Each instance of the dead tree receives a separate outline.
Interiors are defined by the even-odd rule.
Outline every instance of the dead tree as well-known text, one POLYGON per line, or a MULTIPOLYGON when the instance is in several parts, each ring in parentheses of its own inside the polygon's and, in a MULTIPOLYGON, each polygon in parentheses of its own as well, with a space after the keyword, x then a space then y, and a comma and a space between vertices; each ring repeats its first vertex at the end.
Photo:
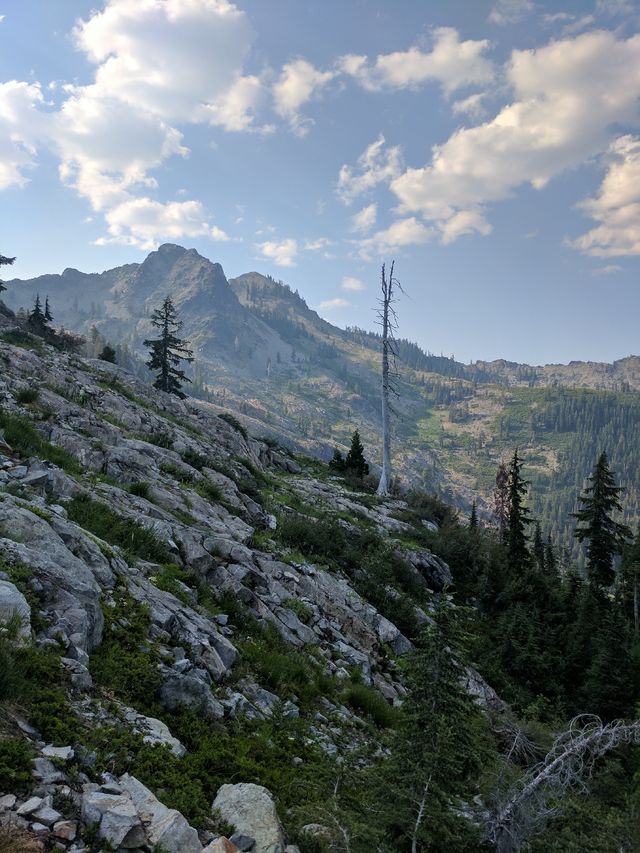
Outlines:
POLYGON ((498 853, 513 853, 520 850, 523 844, 561 812, 563 798, 571 791, 588 792, 587 781, 597 760, 607 752, 624 744, 640 743, 640 720, 628 724, 622 721, 615 721, 605 725, 597 716, 581 715, 571 721, 568 729, 558 736, 546 757, 527 771, 510 789, 500 801, 488 823, 487 830, 488 840, 494 844, 498 853))
POLYGON ((381 390, 382 418, 382 471, 376 494, 383 496, 389 495, 392 475, 391 456, 391 439, 390 432, 392 409, 390 398, 399 396, 394 382, 398 375, 396 369, 397 349, 395 336, 398 326, 394 305, 396 301, 395 292, 396 288, 403 292, 400 283, 394 276, 394 263, 392 261, 388 278, 386 276, 385 263, 381 267, 381 284, 382 296, 379 301, 378 322, 382 329, 382 386, 381 390))

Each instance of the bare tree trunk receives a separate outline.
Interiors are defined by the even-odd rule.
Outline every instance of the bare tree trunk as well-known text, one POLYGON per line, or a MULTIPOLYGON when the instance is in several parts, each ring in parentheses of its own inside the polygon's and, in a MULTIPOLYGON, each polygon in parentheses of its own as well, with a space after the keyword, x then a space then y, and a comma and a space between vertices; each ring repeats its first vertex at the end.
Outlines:
POLYGON ((382 387, 381 391, 382 419, 382 471, 376 494, 383 496, 389 495, 392 475, 391 458, 390 415, 391 417, 390 396, 392 389, 390 378, 390 356, 394 358, 395 352, 393 345, 393 332, 394 328, 392 303, 393 297, 393 280, 394 262, 392 262, 388 281, 385 272, 385 264, 382 265, 381 276, 381 287, 382 293, 380 317, 382 328, 382 387))
POLYGON ((427 797, 431 778, 431 774, 425 784, 419 806, 414 827, 411 849, 411 853, 417 853, 417 842, 419 830, 423 820, 427 797))

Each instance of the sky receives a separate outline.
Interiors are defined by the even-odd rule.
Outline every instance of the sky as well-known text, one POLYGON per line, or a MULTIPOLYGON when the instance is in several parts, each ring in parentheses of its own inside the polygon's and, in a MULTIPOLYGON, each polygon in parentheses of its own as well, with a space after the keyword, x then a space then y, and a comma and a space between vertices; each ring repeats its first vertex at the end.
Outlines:
POLYGON ((581 360, 609 361, 640 352, 640 0, 237 0, 0 0, 0 253, 17 257, 11 276, 26 278, 71 267, 90 272, 139 261, 163 242, 179 243, 221 263, 229 278, 254 269, 291 285, 325 318, 340 326, 373 327, 382 262, 392 263, 406 294, 398 304, 399 332, 428 351, 465 361, 501 358, 535 364, 581 360))

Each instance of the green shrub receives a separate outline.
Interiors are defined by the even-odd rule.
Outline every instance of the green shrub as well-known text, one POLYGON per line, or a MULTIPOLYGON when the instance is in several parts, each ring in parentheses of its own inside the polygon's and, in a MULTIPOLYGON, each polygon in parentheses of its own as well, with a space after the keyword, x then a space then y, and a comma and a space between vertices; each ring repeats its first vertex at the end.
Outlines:
POLYGON ((32 749, 26 741, 12 738, 0 740, 0 793, 15 793, 19 794, 28 790, 32 784, 31 769, 32 749))
POLYGON ((130 494, 149 500, 150 500, 150 484, 145 481, 138 481, 128 484, 127 489, 130 494))
POLYGON ((224 497, 224 493, 221 486, 207 479, 197 482, 194 489, 199 495, 212 503, 219 503, 224 497))
POLYGON ((31 422, 25 417, 12 414, 0 408, 0 428, 3 432, 7 443, 18 453, 24 457, 36 455, 51 462, 63 469, 70 474, 80 474, 82 470, 80 465, 66 450, 52 445, 43 439, 31 422))
POLYGON ((19 391, 16 396, 16 401, 20 404, 31 404, 37 401, 39 394, 39 389, 35 388, 27 388, 19 391))
POLYGON ((186 471, 178 465, 170 462, 161 463, 160 468, 161 471, 172 476, 181 483, 189 484, 193 482, 194 474, 190 471, 186 471))
POLYGON ((248 438, 248 434, 246 429, 242 423, 231 413, 224 412, 218 415, 219 418, 223 420, 239 433, 240 433, 246 441, 248 438))
POLYGON ((75 741, 80 735, 80 726, 77 718, 68 705, 65 690, 67 682, 67 674, 60 663, 59 653, 50 648, 41 649, 31 646, 17 649, 16 657, 25 681, 25 685, 21 702, 28 710, 30 721, 46 741, 59 745, 66 745, 75 741))
POLYGON ((167 547, 153 532, 134 520, 120 516, 105 503, 101 501, 94 500, 85 495, 77 495, 65 504, 70 519, 86 530, 111 544, 122 548, 130 562, 136 557, 152 562, 161 563, 169 562, 169 553, 167 547))
POLYGON ((139 438, 147 442, 164 449, 171 449, 173 446, 173 438, 170 433, 158 431, 147 434, 139 434, 139 438))
POLYGON ((205 466, 207 461, 205 457, 188 447, 181 455, 184 462, 199 471, 205 466))
POLYGON ((90 660, 90 671, 96 682, 111 691, 119 698, 142 710, 153 711, 155 698, 161 683, 161 677, 158 670, 159 656, 155 645, 147 640, 150 623, 148 608, 137 602, 126 592, 121 589, 115 591, 116 607, 104 607, 105 625, 102 644, 92 653, 90 660))
POLYGON ((398 713, 384 698, 377 690, 360 683, 349 685, 342 697, 346 704, 353 708, 357 712, 366 715, 380 728, 391 728, 397 720, 398 713))
POLYGON ((297 616, 299 620, 305 624, 309 622, 313 615, 313 611, 309 606, 299 599, 293 598, 288 598, 282 601, 282 606, 292 611, 297 616))

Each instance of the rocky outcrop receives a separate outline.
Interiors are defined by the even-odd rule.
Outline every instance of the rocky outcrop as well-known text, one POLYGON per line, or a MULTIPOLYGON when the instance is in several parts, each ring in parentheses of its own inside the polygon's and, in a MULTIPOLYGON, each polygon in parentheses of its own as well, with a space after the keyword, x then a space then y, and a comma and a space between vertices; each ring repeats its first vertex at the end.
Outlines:
POLYGON ((254 839, 253 853, 284 853, 286 843, 284 833, 278 818, 275 803, 269 791, 262 786, 248 783, 222 785, 212 803, 212 810, 235 827, 239 833, 254 839))

